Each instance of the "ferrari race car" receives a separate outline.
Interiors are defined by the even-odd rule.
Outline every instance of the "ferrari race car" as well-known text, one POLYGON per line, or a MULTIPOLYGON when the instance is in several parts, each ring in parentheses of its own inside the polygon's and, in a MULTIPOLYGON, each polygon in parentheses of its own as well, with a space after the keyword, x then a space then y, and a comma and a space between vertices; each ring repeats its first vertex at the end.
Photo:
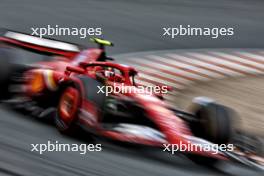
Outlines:
MULTIPOLYGON (((239 155, 235 152, 224 150, 220 148, 215 149, 216 145, 229 144, 233 133, 232 122, 233 111, 229 108, 219 104, 207 98, 201 97, 195 98, 188 113, 167 105, 160 94, 153 93, 132 91, 123 93, 123 91, 106 93, 108 89, 113 90, 117 88, 122 90, 131 87, 136 91, 139 85, 135 81, 138 72, 132 67, 116 63, 106 55, 105 46, 113 46, 111 42, 93 37, 92 41, 98 44, 99 48, 87 48, 74 44, 51 39, 43 38, 9 30, 3 30, 0 39, 0 85, 2 101, 24 109, 39 118, 52 117, 59 131, 63 133, 72 133, 78 127, 82 127, 87 131, 87 135, 96 135, 117 141, 161 148, 165 152, 176 152, 175 146, 198 146, 197 150, 185 149, 186 155, 195 162, 207 165, 211 165, 221 160, 235 161, 256 168, 263 169, 262 165, 244 156, 239 155), (43 55, 48 55, 49 59, 31 64, 21 64, 19 58, 14 58, 14 48, 19 48, 43 55)), ((176 151, 182 151, 180 147, 176 151)))

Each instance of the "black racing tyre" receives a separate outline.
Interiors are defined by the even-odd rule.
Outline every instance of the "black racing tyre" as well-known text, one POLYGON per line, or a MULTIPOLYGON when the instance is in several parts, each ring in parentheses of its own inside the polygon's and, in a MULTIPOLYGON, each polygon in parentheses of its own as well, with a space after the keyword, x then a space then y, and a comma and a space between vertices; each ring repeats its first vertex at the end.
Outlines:
POLYGON ((11 94, 9 90, 9 85, 15 82, 15 81, 11 79, 15 77, 22 77, 22 75, 25 71, 30 69, 30 67, 22 64, 19 64, 19 61, 14 52, 11 48, 0 48, 0 93, 0 100, 10 98, 10 94, 11 94))
POLYGON ((12 65, 9 60, 11 59, 11 57, 8 49, 2 49, 1 47, 0 52, 0 90, 1 94, 0 95, 0 99, 4 99, 8 97, 8 86, 10 79, 10 78, 12 71, 12 65))
MULTIPOLYGON (((225 106, 216 103, 212 101, 203 101, 203 99, 199 99, 199 101, 194 102, 191 109, 197 120, 197 122, 191 123, 190 127, 194 135, 201 138, 205 139, 213 143, 218 144, 225 144, 229 143, 233 135, 233 118, 235 114, 233 110, 225 106)), ((210 158, 201 156, 192 155, 187 156, 193 161, 198 164, 209 166, 215 166, 219 159, 210 158)))
POLYGON ((195 123, 191 124, 191 129, 194 134, 195 135, 202 138, 217 144, 226 144, 230 141, 233 134, 232 122, 233 112, 230 108, 224 106, 213 102, 212 102, 205 105, 198 105, 194 113, 199 123, 195 123))

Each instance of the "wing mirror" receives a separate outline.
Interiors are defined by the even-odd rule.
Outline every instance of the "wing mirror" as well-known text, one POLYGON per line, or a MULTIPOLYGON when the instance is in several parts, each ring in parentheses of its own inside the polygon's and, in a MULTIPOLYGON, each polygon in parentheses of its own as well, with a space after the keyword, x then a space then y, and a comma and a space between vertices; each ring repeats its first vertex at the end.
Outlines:
POLYGON ((85 73, 85 69, 79 67, 73 66, 67 66, 66 69, 65 73, 68 75, 72 72, 80 74, 84 74, 85 73))

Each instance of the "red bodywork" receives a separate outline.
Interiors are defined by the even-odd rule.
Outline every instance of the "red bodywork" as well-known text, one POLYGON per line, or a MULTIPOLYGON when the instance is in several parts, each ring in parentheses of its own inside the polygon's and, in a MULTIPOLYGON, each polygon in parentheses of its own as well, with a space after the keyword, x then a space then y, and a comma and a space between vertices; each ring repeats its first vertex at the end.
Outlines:
MULTIPOLYGON (((113 67, 119 69, 124 73, 122 76, 122 83, 127 86, 135 86, 131 81, 129 73, 136 72, 134 68, 116 63, 110 62, 99 62, 97 61, 104 51, 101 49, 86 49, 78 51, 68 51, 36 45, 31 42, 20 41, 16 39, 7 37, 0 37, 0 41, 39 52, 45 52, 54 55, 53 61, 40 62, 33 64, 38 68, 34 68, 24 73, 28 80, 26 86, 28 96, 36 96, 42 92, 47 90, 50 92, 57 91, 64 82, 71 81, 79 85, 82 97, 82 101, 79 109, 85 112, 80 114, 79 120, 78 120, 81 125, 93 130, 96 134, 116 140, 160 147, 163 147, 163 144, 179 144, 181 143, 188 144, 188 137, 194 137, 185 122, 180 118, 175 115, 175 113, 168 109, 166 104, 155 95, 141 94, 131 93, 113 95, 122 98, 127 98, 132 99, 143 107, 148 116, 158 127, 164 138, 164 140, 154 138, 147 138, 143 135, 132 135, 127 133, 123 133, 119 131, 107 130, 101 126, 101 118, 97 111, 98 107, 94 103, 87 100, 84 95, 86 93, 82 83, 76 75, 84 75, 96 79, 96 72, 103 67, 113 67), (85 116, 86 113, 92 114, 89 117, 85 116), (67 67, 72 69, 66 70, 67 67)), ((221 159, 225 158, 223 155, 210 152, 198 151, 187 151, 190 152, 221 159)), ((116 81, 110 81, 108 80, 104 83, 109 86, 115 86, 120 83, 112 84, 116 81)))

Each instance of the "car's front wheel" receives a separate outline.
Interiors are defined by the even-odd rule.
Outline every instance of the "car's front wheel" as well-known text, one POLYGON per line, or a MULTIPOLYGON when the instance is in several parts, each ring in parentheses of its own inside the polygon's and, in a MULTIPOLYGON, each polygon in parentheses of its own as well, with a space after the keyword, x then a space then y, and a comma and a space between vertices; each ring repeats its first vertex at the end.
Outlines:
POLYGON ((55 118, 55 123, 59 131, 63 133, 68 133, 72 132, 76 129, 76 125, 75 123, 78 117, 79 108, 81 104, 81 98, 80 91, 76 88, 72 86, 68 86, 70 87, 65 88, 62 92, 59 102, 55 118))
MULTIPOLYGON (((233 132, 233 119, 235 114, 233 110, 225 106, 218 104, 211 100, 203 97, 200 97, 195 99, 192 105, 191 111, 196 116, 196 122, 189 124, 193 134, 198 137, 205 139, 211 142, 219 145, 222 144, 228 144, 232 138, 233 132)), ((217 163, 217 159, 200 156, 194 155, 190 155, 189 158, 198 164, 201 164, 209 166, 213 166, 217 163)))

